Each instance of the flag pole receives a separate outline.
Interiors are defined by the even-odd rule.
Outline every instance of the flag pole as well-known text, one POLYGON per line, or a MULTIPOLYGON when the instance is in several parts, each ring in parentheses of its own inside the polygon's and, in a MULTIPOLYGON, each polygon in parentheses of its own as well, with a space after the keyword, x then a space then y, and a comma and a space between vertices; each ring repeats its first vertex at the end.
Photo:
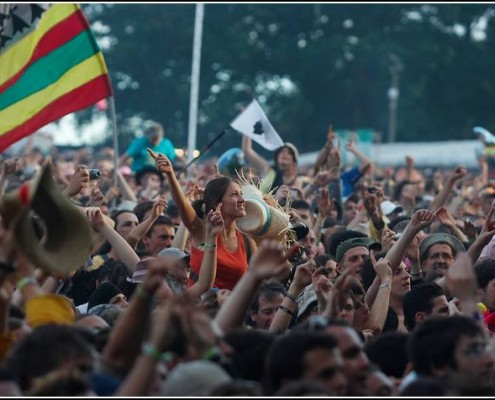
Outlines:
POLYGON ((188 131, 188 138, 187 159, 190 163, 193 158, 193 153, 196 147, 197 125, 198 104, 200 71, 201 50, 204 12, 204 3, 197 3, 196 5, 194 31, 191 78, 190 101, 188 131))
POLYGON ((200 151, 200 153, 194 158, 185 166, 179 171, 176 174, 176 176, 179 176, 182 172, 186 171, 189 167, 191 165, 199 159, 205 152, 209 150, 214 143, 218 140, 227 132, 227 128, 222 131, 200 151))
POLYGON ((110 95, 109 99, 111 115, 112 122, 113 138, 114 160, 114 186, 118 186, 118 164, 119 152, 118 139, 117 130, 116 111, 114 97, 110 95))

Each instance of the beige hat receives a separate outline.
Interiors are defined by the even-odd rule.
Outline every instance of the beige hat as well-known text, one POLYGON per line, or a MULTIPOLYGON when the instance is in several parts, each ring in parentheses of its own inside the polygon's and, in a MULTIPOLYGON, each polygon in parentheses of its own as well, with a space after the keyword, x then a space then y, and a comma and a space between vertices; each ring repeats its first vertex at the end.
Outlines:
POLYGON ((264 239, 272 239, 281 242, 286 242, 290 227, 289 216, 281 207, 277 208, 266 202, 265 197, 257 187, 251 184, 247 183, 242 186, 243 196, 245 200, 245 204, 246 216, 237 220, 237 226, 242 233, 252 237, 257 243, 264 239))
POLYGON ((86 218, 62 191, 53 178, 51 164, 46 164, 36 178, 17 189, 6 194, 0 201, 0 214, 4 225, 7 229, 13 224, 13 236, 19 250, 35 265, 60 274, 66 276, 81 266, 88 258, 91 247, 90 225, 86 218), (44 226, 44 235, 41 241, 35 230, 32 218, 33 211, 40 218, 44 226))

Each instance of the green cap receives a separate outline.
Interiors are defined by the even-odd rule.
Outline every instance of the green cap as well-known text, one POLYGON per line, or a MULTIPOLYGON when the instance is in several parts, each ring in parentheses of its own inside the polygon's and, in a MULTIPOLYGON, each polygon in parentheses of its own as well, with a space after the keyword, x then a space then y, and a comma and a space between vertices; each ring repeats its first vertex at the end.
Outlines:
POLYGON ((382 250, 381 249, 381 244, 372 238, 370 237, 357 237, 349 239, 342 242, 337 246, 336 253, 336 262, 340 262, 345 253, 352 248, 357 247, 364 247, 378 251, 382 250))

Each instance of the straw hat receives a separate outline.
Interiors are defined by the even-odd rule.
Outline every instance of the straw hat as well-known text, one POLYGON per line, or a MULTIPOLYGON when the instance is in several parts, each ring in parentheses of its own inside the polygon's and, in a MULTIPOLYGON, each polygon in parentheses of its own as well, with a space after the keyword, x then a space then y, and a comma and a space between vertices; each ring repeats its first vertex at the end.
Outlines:
POLYGON ((4 225, 7 229, 13 224, 13 237, 19 251, 37 266, 62 275, 68 275, 79 267, 87 260, 91 246, 90 225, 86 218, 62 191, 52 177, 51 164, 46 164, 39 175, 35 179, 8 193, 0 201, 0 214, 4 225), (44 226, 44 236, 40 241, 33 224, 32 215, 33 211, 41 220, 44 226))
POLYGON ((255 241, 259 242, 264 239, 271 239, 286 243, 290 225, 289 216, 281 207, 277 208, 267 202, 261 191, 254 185, 247 183, 242 186, 243 196, 245 200, 245 204, 246 216, 237 220, 237 226, 242 233, 252 237, 255 241))

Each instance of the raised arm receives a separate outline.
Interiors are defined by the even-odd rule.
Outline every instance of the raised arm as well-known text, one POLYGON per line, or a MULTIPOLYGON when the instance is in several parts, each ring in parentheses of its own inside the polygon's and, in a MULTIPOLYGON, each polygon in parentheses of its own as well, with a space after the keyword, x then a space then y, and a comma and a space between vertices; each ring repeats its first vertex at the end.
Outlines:
POLYGON ((118 169, 117 172, 117 185, 124 200, 128 200, 130 201, 137 202, 137 198, 135 193, 134 192, 130 187, 126 180, 122 174, 118 169))
POLYGON ((234 328, 241 325, 245 314, 257 289, 264 279, 282 275, 289 275, 290 267, 285 250, 282 244, 274 241, 268 241, 266 240, 261 243, 256 252, 252 255, 247 272, 241 278, 226 301, 219 310, 214 320, 216 327, 225 333, 234 328))
POLYGON ((95 229, 100 232, 111 245, 117 254, 120 260, 132 271, 134 271, 137 264, 140 260, 133 248, 129 245, 125 239, 108 224, 104 218, 100 208, 96 207, 90 207, 85 209, 86 214, 90 222, 95 229))
POLYGON ((156 166, 159 171, 167 177, 170 187, 172 197, 179 211, 182 220, 187 229, 191 232, 192 237, 198 242, 200 242, 204 239, 205 229, 205 223, 197 215, 182 189, 179 182, 176 177, 170 160, 162 154, 156 154, 150 149, 148 149, 149 153, 155 160, 156 166))
POLYGON ((362 175, 364 175, 367 171, 371 170, 374 166, 373 162, 362 152, 360 151, 356 145, 355 141, 351 139, 346 144, 346 150, 354 155, 360 162, 359 170, 362 175))
POLYGON ((206 219, 206 226, 205 245, 204 254, 200 268, 198 281, 187 290, 188 293, 192 295, 193 298, 198 298, 212 287, 216 276, 217 264, 217 237, 224 228, 224 223, 221 212, 222 203, 219 203, 215 210, 210 210, 206 219))
POLYGON ((151 314, 153 302, 153 298, 163 282, 167 273, 166 266, 159 262, 152 260, 148 266, 148 272, 145 277, 143 282, 136 290, 130 302, 128 307, 122 315, 117 321, 113 329, 109 340, 103 351, 102 360, 108 365, 123 375, 127 373, 140 353, 143 340, 147 329, 143 329, 148 323, 151 314))
POLYGON ((442 206, 436 210, 436 214, 441 223, 449 227, 455 237, 457 237, 460 241, 464 243, 468 242, 468 238, 456 224, 455 220, 449 212, 444 206, 442 206))
POLYGON ((7 159, 5 160, 4 160, 1 167, 0 180, 0 198, 5 192, 6 188, 8 184, 9 177, 16 172, 17 159, 7 159))
POLYGON ((269 171, 270 167, 269 163, 252 148, 252 139, 244 135, 243 134, 242 141, 242 149, 245 156, 248 161, 257 171, 260 177, 264 177, 269 171))
POLYGON ((165 196, 160 196, 160 198, 153 203, 152 209, 150 215, 144 220, 130 231, 126 238, 127 241, 132 248, 136 249, 137 244, 146 234, 149 230, 153 224, 164 211, 166 206, 166 201, 165 196))
MULTIPOLYGON (((422 209, 415 212, 399 239, 394 243, 392 247, 387 253, 384 258, 388 261, 392 271, 396 270, 402 261, 409 245, 415 238, 417 233, 422 229, 432 223, 436 216, 434 212, 430 210, 424 210, 422 209)), ((366 302, 370 305, 374 303, 377 294, 380 286, 380 277, 377 275, 373 281, 366 294, 366 302)))
POLYGON ((381 333, 386 320, 390 301, 391 287, 393 275, 389 260, 381 258, 377 262, 374 256, 374 252, 370 250, 370 257, 375 271, 380 283, 378 291, 370 309, 370 313, 364 327, 366 329, 371 329, 374 335, 381 333))
POLYGON ((430 207, 432 210, 436 210, 444 205, 455 184, 458 180, 462 178, 466 175, 467 171, 463 166, 457 166, 454 171, 440 191, 431 203, 430 207))
POLYGON ((297 298, 312 281, 312 277, 315 267, 315 261, 309 261, 305 263, 297 266, 294 276, 286 295, 276 312, 268 330, 277 333, 281 333, 287 330, 294 315, 297 315, 298 309, 297 298))

